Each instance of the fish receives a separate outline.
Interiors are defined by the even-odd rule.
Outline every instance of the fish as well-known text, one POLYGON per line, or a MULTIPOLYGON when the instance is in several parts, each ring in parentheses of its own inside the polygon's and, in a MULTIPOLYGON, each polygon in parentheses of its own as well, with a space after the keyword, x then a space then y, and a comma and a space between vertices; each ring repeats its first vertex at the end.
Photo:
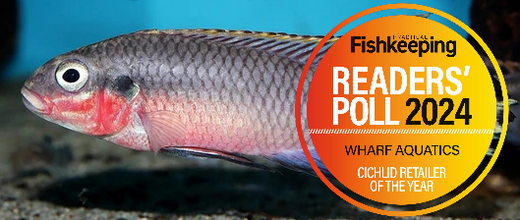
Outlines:
MULTIPOLYGON (((310 137, 307 121, 307 98, 309 85, 317 66, 328 50, 340 37, 335 36, 326 40, 312 62, 305 79, 301 97, 296 97, 299 81, 306 63, 323 36, 302 36, 282 33, 208 29, 156 30, 158 29, 139 31, 114 37, 56 56, 37 69, 26 81, 21 91, 23 102, 27 109, 46 120, 77 132, 103 139, 121 146, 136 150, 170 154, 178 156, 220 159, 247 166, 272 171, 276 170, 252 160, 248 156, 261 156, 290 169, 316 175, 301 146, 296 126, 295 108, 296 98, 301 98, 301 120, 303 135, 311 156, 318 168, 326 177, 334 179, 319 157, 310 137)), ((497 119, 495 139, 500 136, 503 104, 516 104, 515 100, 504 102, 497 102, 497 119)), ((490 149, 488 156, 493 155, 495 149, 490 149)))
MULTIPOLYGON (((26 81, 21 91, 23 102, 27 109, 46 120, 77 132, 103 139, 121 146, 141 151, 149 151, 187 157, 216 158, 248 166, 273 171, 270 167, 253 161, 248 156, 257 155, 294 170, 314 174, 301 146, 296 126, 295 107, 298 84, 304 67, 312 52, 323 37, 319 36, 303 36, 281 33, 204 29, 162 30, 153 29, 139 31, 114 37, 56 56, 37 69, 26 81)), ((309 83, 319 62, 327 51, 339 37, 332 37, 327 40, 314 59, 306 77, 301 99, 301 117, 305 139, 312 157, 320 170, 328 177, 333 177, 320 159, 312 143, 308 130, 306 108, 309 83)))

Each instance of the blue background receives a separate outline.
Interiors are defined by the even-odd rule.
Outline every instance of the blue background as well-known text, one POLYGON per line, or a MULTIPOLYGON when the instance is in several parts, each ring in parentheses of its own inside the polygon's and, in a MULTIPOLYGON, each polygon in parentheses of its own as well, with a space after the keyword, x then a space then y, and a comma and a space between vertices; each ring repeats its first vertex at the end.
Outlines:
MULTIPOLYGON (((280 32, 310 35, 324 35, 339 23, 351 15, 368 8, 384 4, 395 3, 416 3, 436 8, 454 16, 469 25, 469 15, 471 0, 435 0, 413 1, 384 1, 380 0, 362 1, 330 0, 313 1, 309 0, 225 0, 221 1, 209 0, 176 1, 160 0, 149 1, 141 0, 88 0, 83 1, 75 0, 56 0, 52 1, 38 0, 20 0, 20 27, 14 60, 7 67, 7 78, 12 79, 23 78, 29 75, 39 66, 56 55, 114 36, 143 29, 171 29, 194 28, 240 29, 247 30, 280 32)), ((414 15, 422 12, 401 10, 392 12, 385 12, 374 16, 396 13, 414 15)), ((438 20, 453 28, 457 26, 432 15, 431 19, 438 20)), ((368 16, 365 20, 372 19, 368 16)))

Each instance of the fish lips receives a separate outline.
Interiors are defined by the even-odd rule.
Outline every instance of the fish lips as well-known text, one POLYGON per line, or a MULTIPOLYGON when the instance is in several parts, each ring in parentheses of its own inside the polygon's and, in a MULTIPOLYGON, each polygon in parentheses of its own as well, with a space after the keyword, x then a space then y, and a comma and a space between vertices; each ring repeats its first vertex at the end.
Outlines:
POLYGON ((26 87, 23 87, 21 91, 23 104, 25 105, 25 107, 31 111, 39 114, 48 115, 51 113, 51 109, 49 108, 47 104, 48 104, 40 95, 32 91, 26 87))

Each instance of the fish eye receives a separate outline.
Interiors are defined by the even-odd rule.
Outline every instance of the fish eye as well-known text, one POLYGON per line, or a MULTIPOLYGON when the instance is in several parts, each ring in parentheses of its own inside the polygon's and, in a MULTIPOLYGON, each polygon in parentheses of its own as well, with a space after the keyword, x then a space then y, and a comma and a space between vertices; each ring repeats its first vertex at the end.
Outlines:
POLYGON ((73 92, 78 90, 82 88, 86 83, 89 77, 89 73, 88 69, 85 64, 79 61, 75 60, 72 60, 61 63, 56 70, 56 80, 61 87, 69 92, 73 92))

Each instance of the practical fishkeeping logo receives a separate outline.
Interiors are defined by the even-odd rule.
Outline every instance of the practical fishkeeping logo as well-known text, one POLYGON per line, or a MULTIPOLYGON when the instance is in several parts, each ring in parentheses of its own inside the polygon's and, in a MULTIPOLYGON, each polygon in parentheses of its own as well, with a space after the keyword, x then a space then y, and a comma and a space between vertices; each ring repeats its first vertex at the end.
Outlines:
POLYGON ((368 40, 366 36, 351 36, 351 53, 356 53, 359 48, 361 53, 417 53, 420 58, 426 53, 446 53, 446 57, 456 57, 456 40, 435 40, 433 35, 428 41, 426 35, 392 35, 392 37, 387 35, 386 39, 376 36, 375 40, 368 40))

